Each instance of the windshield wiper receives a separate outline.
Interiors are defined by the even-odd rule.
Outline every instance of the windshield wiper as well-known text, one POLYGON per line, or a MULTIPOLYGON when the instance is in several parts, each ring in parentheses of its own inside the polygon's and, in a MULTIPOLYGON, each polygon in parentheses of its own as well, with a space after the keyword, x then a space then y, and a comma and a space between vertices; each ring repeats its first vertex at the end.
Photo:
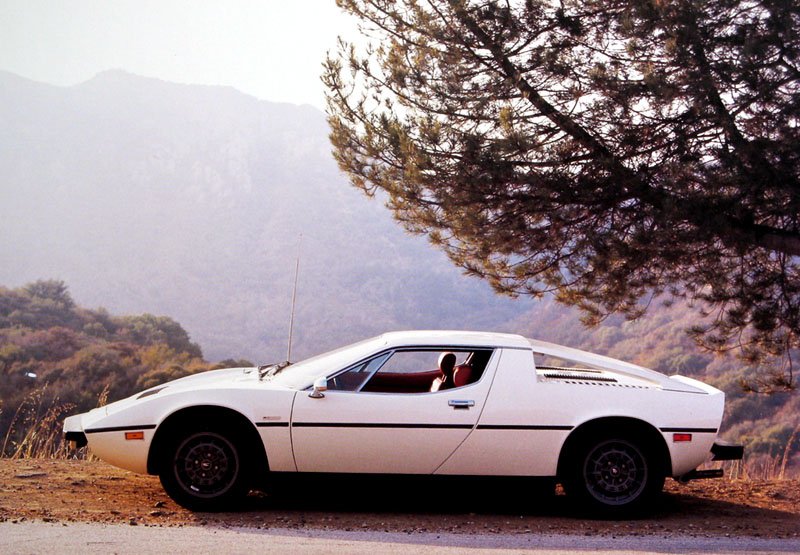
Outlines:
POLYGON ((258 369, 259 379, 262 380, 265 378, 271 378, 283 370, 287 367, 293 363, 286 361, 280 363, 263 365, 259 366, 258 369))

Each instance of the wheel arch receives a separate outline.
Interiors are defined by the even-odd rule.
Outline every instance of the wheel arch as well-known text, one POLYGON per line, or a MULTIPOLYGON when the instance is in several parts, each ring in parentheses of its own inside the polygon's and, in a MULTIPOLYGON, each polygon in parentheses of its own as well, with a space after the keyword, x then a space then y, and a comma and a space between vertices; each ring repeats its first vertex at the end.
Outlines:
POLYGON ((269 469, 268 460, 263 442, 257 428, 245 415, 231 408, 217 405, 199 405, 182 408, 167 416, 157 427, 147 456, 147 474, 159 474, 164 453, 168 447, 170 438, 179 430, 201 421, 210 421, 228 426, 240 433, 244 439, 249 453, 256 459, 252 461, 255 468, 262 467, 266 473, 269 469))
POLYGON ((623 437, 645 441, 662 464, 665 476, 670 476, 672 472, 672 462, 670 452, 664 437, 655 426, 639 418, 614 416, 597 418, 584 422, 572 430, 562 446, 559 456, 557 468, 557 474, 559 478, 563 477, 571 460, 586 441, 599 435, 607 435, 611 433, 618 433, 623 437))

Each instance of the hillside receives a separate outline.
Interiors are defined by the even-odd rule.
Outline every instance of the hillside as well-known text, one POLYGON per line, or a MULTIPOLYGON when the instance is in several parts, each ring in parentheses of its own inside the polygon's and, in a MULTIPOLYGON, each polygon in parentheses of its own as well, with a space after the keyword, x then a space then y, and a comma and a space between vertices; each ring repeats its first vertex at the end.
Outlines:
POLYGON ((185 330, 171 318, 147 314, 117 317, 104 310, 87 310, 76 305, 62 281, 38 281, 19 289, 0 288, 0 443, 0 457, 25 453, 19 449, 36 449, 48 437, 32 438, 27 433, 33 429, 60 436, 61 419, 68 414, 90 410, 108 400, 115 400, 164 381, 217 367, 238 365, 239 361, 228 360, 215 367, 203 361, 200 347, 191 341, 185 330))

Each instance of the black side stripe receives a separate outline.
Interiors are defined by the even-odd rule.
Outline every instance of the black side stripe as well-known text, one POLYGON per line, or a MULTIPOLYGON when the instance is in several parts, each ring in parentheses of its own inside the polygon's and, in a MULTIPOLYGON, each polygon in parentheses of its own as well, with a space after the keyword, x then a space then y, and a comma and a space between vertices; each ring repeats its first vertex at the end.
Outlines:
POLYGON ((573 426, 555 425, 500 425, 482 424, 477 426, 477 429, 498 430, 542 430, 546 431, 550 430, 561 431, 568 431, 573 429, 573 426))
MULTIPOLYGON (((384 428, 407 429, 472 429, 474 426, 470 424, 434 424, 412 423, 341 423, 319 422, 298 422, 291 425, 295 427, 345 428, 384 428)), ((568 431, 573 429, 573 426, 533 425, 478 425, 476 429, 499 430, 559 430, 568 431)))
POLYGON ((668 427, 664 428, 660 428, 660 431, 667 433, 673 432, 678 433, 717 433, 718 429, 716 428, 679 428, 668 427))
MULTIPOLYGON (((297 427, 344 428, 391 428, 414 429, 471 429, 474 425, 468 424, 435 424, 413 423, 342 423, 320 422, 298 422, 291 425, 297 427)), ((479 424, 476 429, 495 430, 544 430, 567 431, 572 430, 574 426, 550 425, 505 425, 479 424)), ((139 425, 97 428, 84 430, 85 434, 127 431, 156 429, 156 424, 139 425)), ((718 433, 718 428, 694 428, 664 427, 659 430, 666 433, 718 433)), ((256 427, 289 427, 289 422, 257 422, 256 427)))
POLYGON ((319 422, 297 422, 292 424, 292 427, 308 427, 331 428, 390 428, 413 429, 473 429, 473 424, 435 424, 413 423, 341 423, 319 422))
POLYGON ((122 426, 116 427, 111 427, 88 429, 84 430, 84 433, 88 434, 97 433, 111 432, 126 431, 133 431, 155 429, 157 425, 152 424, 150 425, 122 426))

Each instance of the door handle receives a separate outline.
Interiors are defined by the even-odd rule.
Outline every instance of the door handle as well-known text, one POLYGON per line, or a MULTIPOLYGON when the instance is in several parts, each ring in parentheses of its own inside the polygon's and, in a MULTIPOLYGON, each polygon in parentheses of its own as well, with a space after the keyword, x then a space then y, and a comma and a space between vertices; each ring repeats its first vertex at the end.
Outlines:
POLYGON ((448 401, 448 405, 452 407, 457 410, 460 409, 468 409, 474 406, 475 402, 472 400, 458 400, 452 399, 448 401))

